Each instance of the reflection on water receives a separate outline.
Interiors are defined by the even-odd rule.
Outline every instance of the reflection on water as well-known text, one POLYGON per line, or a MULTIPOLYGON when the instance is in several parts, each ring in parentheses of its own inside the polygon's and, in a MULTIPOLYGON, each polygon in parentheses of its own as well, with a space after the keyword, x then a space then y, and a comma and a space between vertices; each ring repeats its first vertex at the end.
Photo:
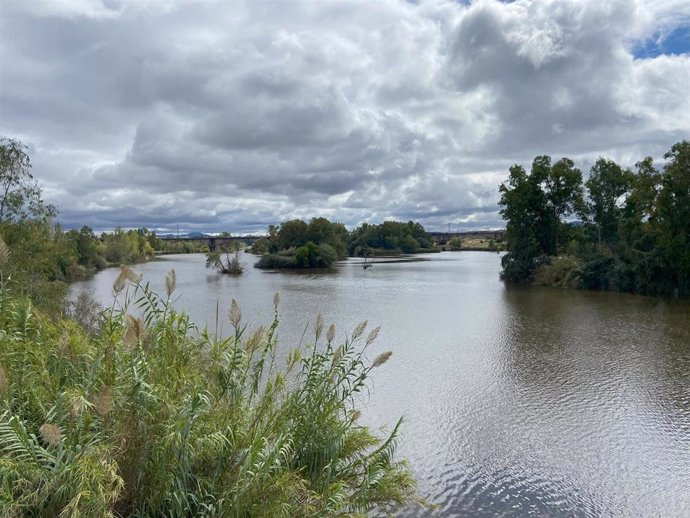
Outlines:
MULTIPOLYGON (((284 345, 299 343, 306 325, 319 313, 337 326, 341 337, 363 319, 383 328, 372 355, 389 349, 395 352, 391 361, 375 372, 372 400, 362 401, 363 419, 376 428, 405 415, 404 435, 398 451, 410 460, 423 495, 440 506, 438 511, 409 510, 408 516, 690 516, 690 304, 617 294, 527 287, 506 287, 499 281, 500 259, 497 254, 464 252, 436 254, 421 262, 381 263, 365 271, 357 261, 347 261, 332 272, 266 273, 249 267, 242 277, 222 276, 205 269, 203 255, 175 256, 136 268, 162 292, 164 273, 173 266, 178 273, 178 307, 189 311, 195 321, 213 328, 217 302, 223 317, 233 297, 241 303, 244 317, 258 325, 271 319, 273 292, 281 292, 281 337, 284 345)), ((116 270, 108 270, 86 283, 101 301, 108 301, 116 270)))

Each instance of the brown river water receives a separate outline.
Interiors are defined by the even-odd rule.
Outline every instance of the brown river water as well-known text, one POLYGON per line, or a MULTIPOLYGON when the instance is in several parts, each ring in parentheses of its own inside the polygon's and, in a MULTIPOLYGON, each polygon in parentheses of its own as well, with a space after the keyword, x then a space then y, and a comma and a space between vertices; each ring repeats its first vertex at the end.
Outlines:
MULTIPOLYGON (((178 276, 176 306, 189 312, 196 324, 214 329, 217 303, 223 329, 231 328, 225 316, 233 297, 241 304, 244 320, 260 325, 271 321, 273 293, 281 293, 279 333, 285 348, 300 342, 305 328, 320 312, 327 323, 335 322, 340 338, 362 320, 383 328, 370 354, 393 350, 390 361, 374 372, 371 396, 361 401, 364 422, 374 427, 390 426, 403 414, 405 418, 397 455, 408 459, 417 479, 421 495, 438 506, 436 511, 402 510, 400 516, 690 517, 690 303, 622 294, 532 287, 508 287, 499 280, 500 255, 486 252, 449 252, 419 257, 422 261, 379 263, 364 271, 359 260, 348 260, 330 272, 272 273, 251 268, 256 257, 245 255, 246 273, 239 277, 223 276, 205 268, 204 255, 177 255, 134 267, 162 293, 165 272, 174 267, 178 276)), ((112 268, 73 286, 74 290, 89 288, 103 305, 112 302, 111 286, 119 271, 112 268)))

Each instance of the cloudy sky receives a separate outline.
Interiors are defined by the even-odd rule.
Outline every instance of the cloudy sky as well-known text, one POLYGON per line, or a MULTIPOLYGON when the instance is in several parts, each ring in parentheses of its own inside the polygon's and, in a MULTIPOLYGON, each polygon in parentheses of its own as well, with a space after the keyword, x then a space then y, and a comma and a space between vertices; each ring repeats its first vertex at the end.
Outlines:
POLYGON ((324 216, 354 226, 387 218, 420 220, 429 230, 501 227, 496 192, 512 163, 529 164, 534 155, 570 156, 585 172, 598 156, 608 156, 629 166, 648 154, 660 159, 673 143, 690 137, 690 3, 686 0, 518 0, 513 2, 429 0, 0 0, 0 134, 26 143, 46 199, 58 205, 65 227, 91 226, 99 231, 117 226, 246 233, 266 230, 266 225, 295 217, 324 216))

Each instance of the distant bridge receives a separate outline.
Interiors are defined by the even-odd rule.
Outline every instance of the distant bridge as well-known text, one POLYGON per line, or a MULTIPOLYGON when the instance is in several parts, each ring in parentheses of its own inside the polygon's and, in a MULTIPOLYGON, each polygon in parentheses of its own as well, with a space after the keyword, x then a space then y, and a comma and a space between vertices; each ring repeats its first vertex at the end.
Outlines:
POLYGON ((432 239, 435 245, 444 245, 454 238, 466 239, 470 238, 479 239, 487 239, 499 240, 503 239, 505 230, 500 230, 455 232, 428 232, 432 239))
POLYGON ((198 242, 207 242, 210 251, 214 251, 221 246, 232 241, 241 241, 251 245, 262 236, 254 235, 249 235, 247 236, 211 236, 189 237, 160 237, 160 240, 174 242, 187 242, 191 241, 198 242))

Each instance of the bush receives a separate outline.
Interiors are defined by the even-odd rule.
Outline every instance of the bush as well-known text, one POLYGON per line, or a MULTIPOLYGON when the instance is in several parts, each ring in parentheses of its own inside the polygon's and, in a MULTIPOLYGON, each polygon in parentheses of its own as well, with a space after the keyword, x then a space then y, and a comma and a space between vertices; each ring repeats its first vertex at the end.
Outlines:
POLYGON ((568 256, 552 257, 549 263, 541 265, 535 270, 533 277, 533 282, 538 285, 564 287, 577 287, 579 284, 579 273, 580 263, 576 258, 568 256))
POLYGON ((392 459, 400 422, 382 439, 357 422, 356 405, 368 390, 369 371, 388 360, 388 352, 369 363, 364 355, 377 334, 378 328, 365 335, 366 322, 359 324, 344 343, 335 342, 335 327, 325 330, 321 317, 316 317, 313 345, 276 356, 279 297, 274 298, 275 318, 268 326, 251 329, 243 322, 239 305, 233 300, 230 313, 233 335, 223 340, 204 331, 197 333, 189 318, 170 306, 174 275, 166 278, 167 298, 161 298, 150 291, 125 267, 113 288, 122 293, 128 283, 141 318, 129 314, 129 301, 106 312, 99 339, 92 339, 70 321, 50 319, 34 312, 27 299, 17 299, 0 289, 0 430, 0 515, 5 516, 279 516, 329 516, 392 511, 396 506, 415 501, 414 482, 405 464, 392 459))
POLYGON ((261 257, 255 265, 256 268, 265 269, 273 269, 294 268, 298 268, 294 255, 289 256, 280 254, 266 254, 261 257))
POLYGON ((448 241, 447 245, 450 251, 458 251, 462 250, 462 239, 458 237, 454 237, 448 241))
POLYGON ((250 253, 257 255, 262 255, 268 253, 269 249, 271 243, 267 237, 262 236, 253 243, 250 249, 250 253))

